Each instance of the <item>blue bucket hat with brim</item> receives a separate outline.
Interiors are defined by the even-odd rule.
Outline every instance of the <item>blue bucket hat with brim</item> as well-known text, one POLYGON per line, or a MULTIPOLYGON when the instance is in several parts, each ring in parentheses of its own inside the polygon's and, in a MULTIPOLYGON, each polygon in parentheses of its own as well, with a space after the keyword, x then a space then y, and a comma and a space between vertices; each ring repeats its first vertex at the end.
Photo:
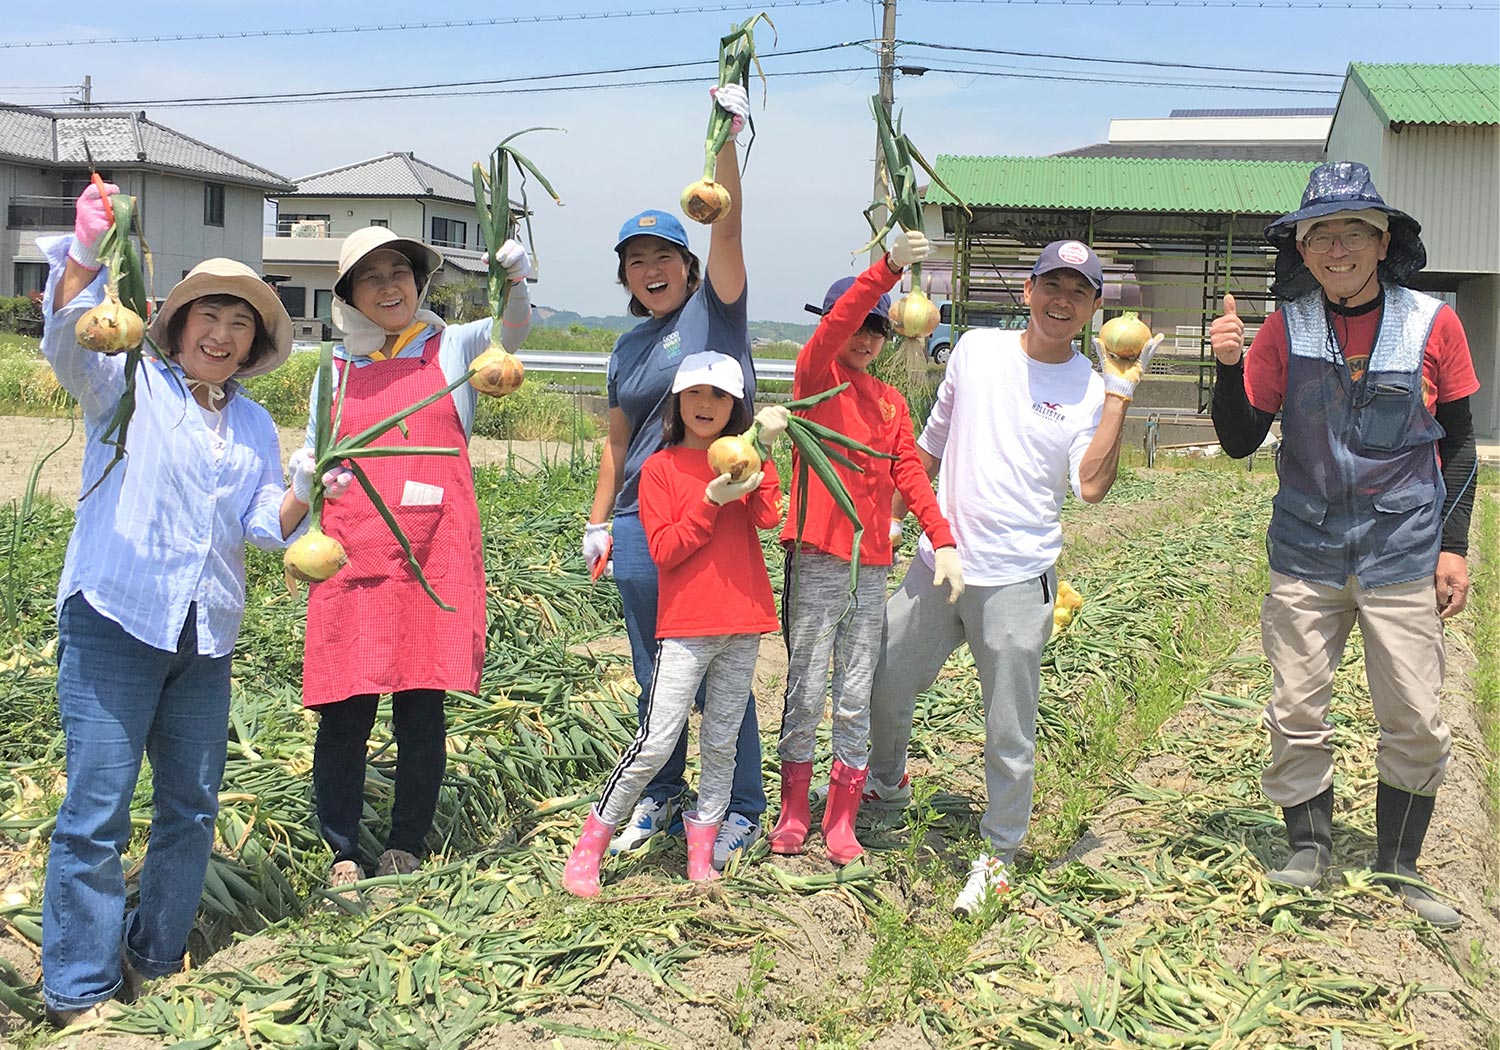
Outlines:
POLYGON ((1296 246, 1296 230, 1300 222, 1373 209, 1388 216, 1390 240, 1386 258, 1379 263, 1378 273, 1382 282, 1404 285, 1426 265, 1427 257, 1420 235, 1421 225, 1409 215, 1387 204, 1376 189, 1367 166, 1360 162, 1338 161, 1321 164, 1311 171, 1299 209, 1277 219, 1266 228, 1265 237, 1278 251, 1272 293, 1281 301, 1291 301, 1318 288, 1316 280, 1306 266, 1296 246))
MULTIPOLYGON (((838 279, 831 285, 825 294, 821 308, 807 303, 804 308, 808 312, 820 316, 827 314, 844 294, 848 292, 855 282, 855 278, 851 276, 838 279)), ((888 321, 891 305, 891 298, 889 294, 882 294, 870 311, 870 315, 879 317, 888 321)))

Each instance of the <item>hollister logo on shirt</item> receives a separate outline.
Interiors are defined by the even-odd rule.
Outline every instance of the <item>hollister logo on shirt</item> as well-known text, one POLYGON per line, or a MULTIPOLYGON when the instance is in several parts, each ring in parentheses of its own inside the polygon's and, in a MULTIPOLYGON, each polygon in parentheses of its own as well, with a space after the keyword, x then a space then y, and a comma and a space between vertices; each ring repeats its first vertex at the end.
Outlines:
POLYGON ((681 337, 678 331, 674 331, 663 338, 662 345, 665 355, 669 358, 675 358, 681 354, 681 337))
POLYGON ((897 413, 894 405, 884 399, 880 399, 878 403, 883 420, 888 423, 894 420, 897 413))
POLYGON ((1050 420, 1061 422, 1065 421, 1065 417, 1061 410, 1061 403, 1039 402, 1033 402, 1032 409, 1034 413, 1050 420))

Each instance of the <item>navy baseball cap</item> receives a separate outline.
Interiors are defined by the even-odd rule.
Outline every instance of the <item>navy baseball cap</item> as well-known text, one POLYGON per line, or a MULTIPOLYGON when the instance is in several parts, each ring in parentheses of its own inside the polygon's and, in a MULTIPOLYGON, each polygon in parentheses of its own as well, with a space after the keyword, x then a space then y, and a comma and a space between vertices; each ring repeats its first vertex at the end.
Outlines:
MULTIPOLYGON (((839 279, 832 284, 825 295, 821 309, 808 304, 804 307, 807 311, 821 316, 827 313, 834 305, 854 284, 855 278, 851 276, 839 279)), ((888 321, 892 298, 883 293, 869 313, 888 321)))
POLYGON ((684 248, 689 248, 689 242, 684 228, 678 219, 669 213, 657 210, 646 210, 627 220, 621 227, 615 248, 617 252, 631 239, 638 236, 654 236, 678 245, 684 248))
POLYGON ((1083 276, 1097 292, 1102 292, 1103 282, 1102 264, 1093 250, 1078 240, 1062 240, 1053 242, 1044 248, 1032 270, 1032 276, 1035 277, 1061 269, 1071 269, 1083 276))

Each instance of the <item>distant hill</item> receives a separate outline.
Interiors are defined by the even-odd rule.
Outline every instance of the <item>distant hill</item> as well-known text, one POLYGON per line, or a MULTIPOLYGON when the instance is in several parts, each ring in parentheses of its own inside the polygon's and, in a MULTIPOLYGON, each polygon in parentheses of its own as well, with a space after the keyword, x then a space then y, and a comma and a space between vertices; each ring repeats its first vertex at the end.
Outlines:
MULTIPOLYGON (((586 328, 622 332, 629 330, 639 323, 639 319, 625 315, 610 315, 606 316, 582 315, 572 311, 560 310, 540 305, 533 305, 533 326, 565 329, 576 323, 586 328)), ((801 344, 811 337, 816 325, 768 321, 751 321, 748 326, 751 339, 784 340, 801 344)))

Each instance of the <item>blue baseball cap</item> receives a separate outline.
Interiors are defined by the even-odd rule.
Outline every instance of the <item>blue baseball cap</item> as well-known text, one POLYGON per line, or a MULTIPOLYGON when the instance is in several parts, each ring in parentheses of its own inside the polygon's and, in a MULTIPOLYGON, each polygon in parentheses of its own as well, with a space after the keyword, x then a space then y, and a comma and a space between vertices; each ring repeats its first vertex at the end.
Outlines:
MULTIPOLYGON (((825 295, 821 309, 815 307, 809 304, 804 307, 807 311, 821 316, 827 313, 835 304, 854 284, 856 278, 849 276, 835 281, 829 288, 825 295)), ((888 294, 882 294, 869 313, 883 319, 888 320, 892 300, 888 294)))
POLYGON ((1061 269, 1071 269, 1083 276, 1097 292, 1102 292, 1103 282, 1102 264, 1093 249, 1078 240, 1061 240, 1052 242, 1043 249, 1032 270, 1032 276, 1035 277, 1061 269))
POLYGON ((676 217, 669 213, 658 210, 646 210, 627 220, 621 227, 615 248, 617 252, 631 239, 638 236, 654 236, 686 248, 690 247, 684 227, 676 217))

